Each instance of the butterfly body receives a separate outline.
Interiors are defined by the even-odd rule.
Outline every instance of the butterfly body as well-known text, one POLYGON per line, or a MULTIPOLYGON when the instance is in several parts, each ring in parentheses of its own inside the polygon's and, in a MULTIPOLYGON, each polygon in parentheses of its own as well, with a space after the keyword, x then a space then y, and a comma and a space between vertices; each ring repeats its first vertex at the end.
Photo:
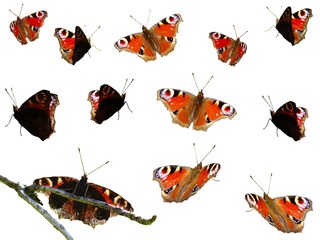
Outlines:
POLYGON ((82 59, 85 54, 90 50, 91 46, 90 41, 79 26, 76 26, 75 31, 75 33, 63 28, 56 28, 55 31, 54 36, 58 39, 60 47, 60 52, 62 56, 63 60, 64 59, 69 63, 73 65, 81 59, 82 59))
POLYGON ((176 123, 183 127, 188 128, 192 122, 193 124, 193 129, 206 131, 214 122, 219 120, 223 118, 228 118, 232 119, 236 115, 236 111, 231 105, 219 100, 211 98, 205 98, 202 91, 199 92, 197 96, 194 95, 188 92, 176 89, 171 89, 165 88, 158 90, 157 95, 157 99, 162 101, 171 115, 173 123, 176 123))
POLYGON ((51 134, 55 132, 54 128, 56 123, 54 116, 56 107, 59 103, 58 95, 51 93, 47 90, 41 90, 32 96, 21 105, 20 108, 15 105, 13 107, 14 112, 14 116, 19 123, 23 127, 31 134, 39 138, 43 141, 48 138, 49 138, 51 134))
POLYGON ((296 12, 293 15, 292 12, 291 7, 287 7, 281 16, 277 21, 276 28, 283 37, 294 46, 304 39, 307 31, 307 25, 309 20, 313 15, 312 16, 312 11, 310 8, 306 8, 296 12))
POLYGON ((166 166, 160 167, 154 170, 153 175, 153 180, 155 180, 159 183, 161 191, 161 196, 165 202, 181 202, 186 200, 190 197, 197 193, 210 179, 215 178, 217 174, 221 167, 220 163, 213 163, 203 167, 200 162, 196 167, 192 168, 183 166, 173 165, 166 166))
POLYGON ((308 116, 308 112, 306 108, 302 107, 297 107, 295 103, 292 101, 288 101, 288 102, 284 104, 275 112, 271 109, 270 111, 271 115, 271 120, 274 124, 274 125, 288 136, 292 138, 296 141, 300 140, 301 138, 305 137, 305 130, 304 123, 306 119, 308 116))
POLYGON ((121 95, 114 89, 110 86, 106 84, 102 84, 104 85, 101 85, 99 90, 94 90, 89 92, 88 97, 88 101, 90 101, 92 107, 91 112, 91 120, 92 120, 99 124, 108 119, 121 109, 125 103, 125 98, 126 94, 124 93, 121 95))
MULTIPOLYGON (((80 180, 70 177, 47 177, 36 179, 33 183, 37 185, 46 186, 59 189, 72 194, 93 199, 98 201, 102 201, 108 204, 126 211, 131 212, 133 211, 131 204, 121 196, 115 192, 109 189, 96 184, 87 182, 87 177, 85 174, 80 180)), ((93 228, 97 225, 104 224, 110 217, 118 215, 115 212, 79 202, 51 193, 48 193, 50 207, 58 214, 59 218, 62 218, 72 220, 79 220, 88 225, 92 226, 93 228)))
POLYGON ((248 203, 250 207, 258 211, 265 220, 271 225, 275 227, 279 230, 283 232, 288 233, 292 232, 294 233, 301 232, 304 226, 304 220, 308 212, 312 210, 312 201, 306 197, 296 196, 288 196, 272 198, 267 194, 265 192, 263 198, 255 194, 246 194, 245 198, 248 203))
POLYGON ((40 29, 43 25, 44 21, 48 15, 49 14, 45 11, 39 11, 22 18, 22 19, 18 16, 16 21, 12 21, 9 26, 11 31, 19 42, 23 45, 27 44, 28 43, 27 39, 29 39, 29 41, 33 41, 37 39, 39 37, 39 33, 40 29))
POLYGON ((142 28, 142 32, 129 35, 120 39, 114 44, 115 48, 119 51, 128 51, 136 54, 145 61, 156 60, 156 52, 162 56, 166 56, 173 51, 176 44, 176 40, 175 36, 178 31, 178 27, 183 18, 178 14, 174 14, 163 19, 158 23, 153 26, 148 30, 144 25, 142 28))
POLYGON ((216 32, 211 32, 208 37, 212 40, 214 48, 216 48, 217 49, 218 59, 225 63, 229 61, 229 65, 234 66, 238 63, 246 52, 247 50, 247 45, 244 43, 240 41, 240 37, 235 40, 223 34, 216 32))

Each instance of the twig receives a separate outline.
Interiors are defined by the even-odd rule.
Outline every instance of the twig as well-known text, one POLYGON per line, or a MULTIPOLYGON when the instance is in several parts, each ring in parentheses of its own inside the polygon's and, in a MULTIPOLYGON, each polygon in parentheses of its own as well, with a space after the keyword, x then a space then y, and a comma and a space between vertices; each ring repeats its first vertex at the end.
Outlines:
POLYGON ((73 238, 67 231, 64 226, 60 223, 54 218, 36 201, 26 193, 25 188, 26 187, 23 187, 19 184, 12 181, 0 175, 0 181, 9 187, 15 190, 19 196, 29 204, 37 211, 46 219, 50 222, 52 226, 58 230, 67 240, 73 240, 73 238))

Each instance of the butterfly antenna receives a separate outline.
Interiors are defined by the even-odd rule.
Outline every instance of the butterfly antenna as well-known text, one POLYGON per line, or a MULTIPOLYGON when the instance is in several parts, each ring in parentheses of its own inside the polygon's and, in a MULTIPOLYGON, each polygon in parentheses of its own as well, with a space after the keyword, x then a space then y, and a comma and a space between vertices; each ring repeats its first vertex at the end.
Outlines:
POLYGON ((250 175, 250 177, 262 191, 265 193, 264 189, 256 182, 254 178, 250 175))
POLYGON ((126 79, 122 92, 123 93, 127 92, 126 91, 134 80, 133 78, 127 86, 128 79, 126 79))
POLYGON ((235 31, 236 39, 238 39, 245 35, 248 31, 244 32, 243 34, 238 37, 238 36, 235 25, 233 25, 234 31, 235 31))
POLYGON ((215 147, 216 146, 215 144, 205 156, 204 156, 200 162, 202 162, 212 151, 215 147))
POLYGON ((267 194, 269 194, 270 187, 271 183, 272 176, 273 174, 272 173, 270 174, 269 185, 267 194))
POLYGON ((270 96, 268 96, 269 101, 269 103, 263 95, 262 97, 272 111, 274 111, 274 109, 270 96))
POLYGON ((211 76, 209 80, 207 82, 202 89, 203 90, 209 83, 213 78, 213 76, 211 76))
POLYGON ((151 14, 151 9, 149 9, 149 12, 146 24, 147 27, 148 25, 151 14))
POLYGON ((79 147, 78 150, 79 154, 82 167, 84 175, 87 175, 85 171, 84 163, 82 157, 81 152, 79 147))
POLYGON ((198 165, 198 161, 196 149, 195 144, 194 142, 193 144, 195 155, 197 165, 198 165))
POLYGON ((193 78, 196 86, 199 92, 200 92, 200 90, 198 86, 197 81, 196 81, 194 73, 192 73, 193 78))
POLYGON ((145 26, 143 24, 136 19, 131 15, 129 16, 135 21, 142 26, 145 26))
POLYGON ((276 15, 270 10, 268 6, 266 6, 266 7, 273 16, 277 19, 278 19, 276 15))
POLYGON ((87 176, 99 169, 108 163, 110 162, 108 161, 104 163, 99 166, 87 174, 87 176))
MULTIPOLYGON (((264 96, 262 96, 262 97, 267 104, 271 110, 272 111, 274 111, 274 109, 270 96, 268 96, 269 101, 268 102, 264 96)), ((263 129, 266 129, 268 125, 270 120, 272 119, 270 118, 269 118, 266 125, 263 129)))
POLYGON ((105 165, 110 161, 108 161, 106 162, 101 165, 87 174, 85 172, 84 164, 81 153, 80 148, 78 148, 78 150, 80 157, 81 163, 83 170, 84 175, 88 176, 89 175, 91 174, 105 165))
POLYGON ((20 10, 19 15, 16 14, 9 9, 9 11, 17 17, 19 18, 21 15, 21 14, 23 7, 24 4, 22 3, 20 10))
POLYGON ((13 102, 16 107, 17 105, 17 104, 15 96, 12 87, 11 90, 11 94, 12 94, 11 96, 9 92, 5 87, 5 90, 10 98, 13 102))
POLYGON ((90 40, 92 36, 99 30, 101 26, 97 26, 99 27, 89 36, 89 38, 90 40))

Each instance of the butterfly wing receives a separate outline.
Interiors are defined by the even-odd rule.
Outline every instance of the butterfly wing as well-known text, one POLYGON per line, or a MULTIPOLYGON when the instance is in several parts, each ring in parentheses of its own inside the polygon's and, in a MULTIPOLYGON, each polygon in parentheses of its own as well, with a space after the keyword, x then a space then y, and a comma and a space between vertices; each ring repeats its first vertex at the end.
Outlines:
POLYGON ((252 208, 259 212, 262 216, 264 218, 267 220, 269 212, 267 204, 265 200, 265 199, 260 196, 256 194, 250 193, 252 194, 247 194, 245 195, 245 199, 248 203, 250 208, 252 208))
POLYGON ((150 39, 155 42, 156 49, 155 49, 161 56, 165 56, 169 54, 169 53, 173 51, 177 41, 176 38, 176 33, 177 35, 179 25, 182 20, 182 18, 180 14, 174 14, 170 16, 163 19, 159 22, 152 26, 149 31, 151 36, 150 35, 150 39))
MULTIPOLYGON (((145 37, 143 33, 135 33, 122 38, 117 41, 114 45, 116 49, 120 52, 123 51, 127 51, 135 54, 141 58, 145 61, 155 60, 156 58, 156 52, 155 50, 145 37)), ((143 30, 144 29, 148 30, 143 26, 143 30)))
POLYGON ((89 41, 86 36, 82 30, 79 26, 76 26, 75 31, 75 42, 74 49, 72 57, 72 63, 74 64, 78 61, 90 50, 91 46, 91 45, 89 41))
POLYGON ((300 130, 300 138, 305 137, 305 128, 304 123, 306 119, 308 116, 308 112, 306 108, 301 107, 297 107, 296 117, 297 119, 298 126, 300 130))
POLYGON ((26 101, 22 104, 20 108, 14 105, 14 116, 20 124, 22 126, 31 134, 38 137, 43 141, 48 138, 54 131, 55 124, 55 120, 54 116, 57 105, 59 105, 59 100, 57 95, 52 93, 47 90, 42 90, 32 96, 26 101))
POLYGON ((184 180, 190 177, 192 172, 192 168, 174 165, 170 165, 168 166, 159 167, 153 171, 153 180, 155 180, 159 183, 161 191, 161 195, 164 201, 167 202, 179 202, 183 201, 181 198, 182 194, 181 190, 183 186, 181 184, 184 180))
POLYGON ((73 64, 73 57, 75 45, 75 34, 72 32, 66 29, 62 28, 56 28, 55 31, 54 36, 58 39, 60 47, 60 49, 59 49, 63 59, 65 59, 68 63, 73 64))
MULTIPOLYGON (((106 202, 107 204, 125 211, 129 212, 133 212, 134 210, 131 204, 120 195, 112 190, 93 183, 88 183, 86 192, 85 197, 100 201, 106 202)), ((86 210, 82 212, 82 216, 80 220, 86 224, 94 227, 99 224, 103 224, 111 217, 118 215, 115 211, 111 211, 106 209, 103 209, 96 207, 90 205, 84 204, 86 210)))
POLYGON ((277 20, 276 28, 283 37, 289 42, 293 45, 296 43, 294 43, 295 39, 292 26, 292 12, 291 7, 287 7, 283 13, 278 21, 277 20))
POLYGON ((312 14, 312 10, 308 8, 306 8, 296 12, 292 15, 292 27, 294 38, 294 44, 296 44, 300 42, 300 41, 304 39, 307 31, 307 26, 309 19, 313 16, 312 14))
POLYGON ((283 229, 278 229, 284 232, 301 232, 304 226, 304 222, 307 212, 308 212, 312 210, 312 201, 309 199, 304 197, 298 196, 286 196, 284 197, 278 197, 273 200, 274 205, 277 210, 278 210, 279 214, 279 218, 281 218, 281 222, 283 222, 283 229))
POLYGON ((193 129, 206 131, 213 123, 221 119, 226 118, 232 119, 237 113, 234 107, 233 107, 229 104, 219 100, 211 98, 204 98, 201 104, 199 104, 199 110, 194 111, 197 112, 193 123, 193 129))
POLYGON ((300 140, 304 136, 305 130, 304 123, 305 119, 308 117, 307 110, 304 108, 300 108, 302 107, 297 108, 295 103, 291 101, 289 101, 281 106, 275 113, 271 110, 271 119, 275 126, 285 133, 288 136, 292 138, 296 141, 300 140))
POLYGON ((208 37, 212 40, 214 48, 216 48, 217 49, 218 59, 222 61, 223 62, 227 62, 229 59, 229 65, 234 66, 237 64, 246 52, 247 48, 247 45, 239 40, 239 38, 235 40, 223 34, 216 32, 211 32, 208 37))
POLYGON ((10 29, 11 31, 19 42, 24 45, 28 43, 27 38, 31 41, 32 41, 36 40, 39 36, 39 32, 41 27, 43 26, 44 20, 48 17, 48 13, 45 11, 39 11, 22 18, 24 19, 17 18, 17 20, 10 23, 10 29))
MULTIPOLYGON (((209 180, 215 178, 221 168, 221 165, 218 163, 212 163, 210 164, 205 166, 201 168, 201 169, 199 172, 196 177, 196 183, 192 188, 192 192, 189 194, 193 195, 197 193, 209 180)), ((195 170, 194 172, 196 172, 195 170)))
POLYGON ((193 114, 197 99, 197 97, 190 93, 181 90, 164 88, 157 91, 157 100, 161 100, 161 101, 166 107, 168 111, 169 111, 172 118, 173 123, 176 123, 183 127, 184 127, 188 128, 192 122, 193 122, 194 118, 193 114))
POLYGON ((90 101, 92 109, 91 110, 91 120, 92 120, 99 124, 108 119, 121 109, 125 102, 125 94, 121 95, 114 89, 110 86, 106 84, 105 84, 101 86, 99 90, 94 90, 89 92, 88 97, 88 101, 90 101))
POLYGON ((247 47, 246 43, 238 41, 240 40, 238 39, 237 38, 235 49, 233 51, 231 56, 230 57, 229 65, 234 66, 238 63, 246 52, 247 51, 247 47))

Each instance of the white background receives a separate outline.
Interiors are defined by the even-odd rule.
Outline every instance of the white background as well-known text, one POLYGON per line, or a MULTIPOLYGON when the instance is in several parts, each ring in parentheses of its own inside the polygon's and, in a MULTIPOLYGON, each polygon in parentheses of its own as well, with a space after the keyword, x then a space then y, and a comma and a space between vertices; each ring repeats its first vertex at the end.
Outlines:
MULTIPOLYGON (((36 178, 48 176, 70 176, 80 178, 83 174, 77 150, 80 146, 87 173, 107 160, 108 165, 88 177, 89 181, 112 189, 131 202, 137 215, 148 218, 155 214, 158 219, 150 226, 144 226, 120 216, 111 219, 105 224, 94 229, 78 221, 60 220, 75 239, 161 239, 190 238, 229 239, 233 238, 260 239, 313 239, 319 235, 320 205, 318 163, 319 154, 320 118, 318 79, 320 27, 319 3, 315 1, 261 1, 183 1, 173 0, 151 1, 60 1, 24 1, 21 18, 42 9, 49 12, 41 30, 39 39, 24 46, 17 41, 9 29, 9 23, 17 18, 10 13, 9 9, 18 14, 22 1, 0 2, 0 51, 1 55, 0 108, 0 135, 2 144, 0 166, 0 174, 14 181, 29 185, 36 178), (175 88, 198 94, 192 76, 194 71, 200 89, 213 74, 213 79, 204 91, 205 96, 220 99, 234 106, 238 113, 231 121, 227 119, 215 123, 205 132, 199 132, 172 124, 170 115, 161 102, 156 100, 156 91, 161 88, 175 88), (182 203, 163 203, 158 183, 152 180, 152 173, 155 168, 170 164, 177 164, 192 167, 196 165, 192 142, 196 145, 199 160, 216 144, 215 150, 203 161, 204 166, 214 161, 220 163, 222 167, 217 177, 220 181, 210 181, 194 196, 182 203), (273 174, 269 196, 301 195, 313 200, 314 211, 308 213, 302 234, 285 234, 272 227, 255 211, 248 212, 248 205, 244 198, 245 193, 263 194, 249 176, 253 176, 262 187, 267 191, 270 173, 273 174), (184 21, 180 24, 175 50, 169 55, 147 63, 133 54, 117 51, 112 44, 122 37, 141 31, 141 26, 130 17, 130 14, 145 25, 151 8, 149 27, 173 13, 180 13, 184 21), (23 129, 20 137, 18 122, 14 118, 8 127, 4 127, 12 114, 12 102, 3 89, 13 87, 19 107, 28 97, 45 88, 59 95, 60 103, 56 110, 56 133, 43 142, 23 129), (87 93, 105 83, 110 85, 120 92, 126 78, 135 80, 128 90, 126 99, 133 113, 124 106, 120 112, 120 119, 115 115, 100 126, 90 120, 90 104, 87 100, 87 93), (275 126, 271 123, 263 130, 270 116, 269 109, 261 95, 270 95, 276 109, 286 102, 291 100, 308 109, 310 117, 305 121, 306 137, 296 143, 280 131, 277 138, 275 126), (100 29, 92 38, 91 43, 96 46, 74 66, 61 59, 58 41, 53 35, 55 27, 62 27, 73 31, 78 24, 88 36, 100 25, 100 29), (312 8, 314 16, 310 19, 306 39, 292 47, 274 28, 268 29, 277 22, 275 17, 266 9, 266 5, 279 17, 289 4, 294 12, 307 7, 312 8), (218 61, 216 53, 208 36, 209 32, 218 31, 235 39, 234 24, 239 35, 248 30, 241 40, 249 46, 247 52, 235 68, 218 61)), ((0 222, 0 239, 32 238, 37 239, 64 239, 61 235, 40 215, 5 185, 0 184, 0 203, 2 208, 0 222)), ((42 198, 48 208, 47 198, 42 198)))

